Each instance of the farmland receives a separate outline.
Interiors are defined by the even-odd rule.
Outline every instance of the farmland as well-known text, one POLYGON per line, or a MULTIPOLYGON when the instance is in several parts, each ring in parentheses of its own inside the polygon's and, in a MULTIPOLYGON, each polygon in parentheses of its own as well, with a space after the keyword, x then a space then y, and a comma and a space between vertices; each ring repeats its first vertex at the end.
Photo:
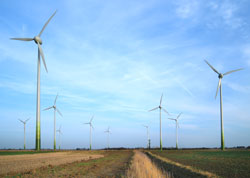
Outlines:
POLYGON ((225 151, 215 150, 165 150, 161 152, 156 150, 150 152, 168 160, 188 166, 197 170, 206 171, 221 177, 234 177, 241 178, 250 176, 250 150, 229 150, 225 151))
POLYGON ((125 175, 125 173, 128 167, 129 163, 132 158, 133 152, 131 151, 61 151, 63 152, 37 154, 27 155, 28 154, 22 155, 0 156, 0 176, 13 177, 13 176, 32 177, 78 177, 82 176, 91 177, 109 177, 121 175, 125 175))
POLYGON ((228 150, 224 151, 216 150, 166 150, 162 151, 156 150, 140 150, 100 150, 88 151, 84 151, 55 151, 57 152, 45 151, 38 152, 32 151, 1 151, 0 158, 0 177, 11 177, 15 176, 28 177, 147 177, 149 174, 152 177, 178 177, 246 177, 250 174, 250 150, 228 150))
POLYGON ((10 155, 17 155, 32 154, 45 153, 49 153, 54 151, 32 151, 34 150, 26 151, 21 150, 23 151, 20 150, 18 151, 14 150, 13 151, 11 150, 7 150, 9 151, 5 150, 7 151, 2 150, 4 151, 0 151, 0 156, 2 156, 7 155, 5 156, 10 155))

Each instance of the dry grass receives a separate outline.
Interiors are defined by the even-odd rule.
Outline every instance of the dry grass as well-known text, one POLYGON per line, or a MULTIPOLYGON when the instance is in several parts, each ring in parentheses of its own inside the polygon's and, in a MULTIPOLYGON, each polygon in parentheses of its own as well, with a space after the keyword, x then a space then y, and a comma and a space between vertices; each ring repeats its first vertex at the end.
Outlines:
POLYGON ((147 156, 143 153, 139 151, 135 151, 135 153, 133 157, 132 163, 129 168, 126 175, 127 177, 132 178, 168 178, 173 177, 169 174, 164 172, 155 166, 147 156))

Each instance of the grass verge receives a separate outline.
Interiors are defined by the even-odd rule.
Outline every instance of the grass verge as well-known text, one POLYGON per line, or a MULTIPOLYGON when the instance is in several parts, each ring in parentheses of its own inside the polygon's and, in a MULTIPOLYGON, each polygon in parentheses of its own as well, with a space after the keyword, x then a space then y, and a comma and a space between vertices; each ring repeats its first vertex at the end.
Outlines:
POLYGON ((170 178, 172 177, 171 174, 165 172, 160 169, 155 165, 154 165, 148 157, 143 153, 139 151, 135 151, 131 164, 126 174, 126 177, 131 178, 147 178, 151 177, 170 178))

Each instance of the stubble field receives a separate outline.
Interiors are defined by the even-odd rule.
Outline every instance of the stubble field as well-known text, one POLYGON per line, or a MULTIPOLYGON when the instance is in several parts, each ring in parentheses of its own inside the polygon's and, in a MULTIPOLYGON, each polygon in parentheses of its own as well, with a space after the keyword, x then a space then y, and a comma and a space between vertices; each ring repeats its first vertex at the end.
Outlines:
POLYGON ((119 175, 125 175, 125 172, 132 157, 133 153, 132 151, 61 151, 63 152, 48 153, 28 154, 18 155, 4 156, 0 156, 0 177, 116 177, 119 175))

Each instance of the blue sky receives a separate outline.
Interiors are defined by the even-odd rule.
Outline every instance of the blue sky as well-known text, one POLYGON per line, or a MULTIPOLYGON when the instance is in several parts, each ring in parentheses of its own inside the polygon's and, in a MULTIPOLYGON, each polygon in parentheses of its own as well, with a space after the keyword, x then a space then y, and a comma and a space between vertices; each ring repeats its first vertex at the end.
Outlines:
MULTIPOLYGON (((51 106, 57 93, 59 93, 57 105, 64 117, 57 116, 57 129, 62 124, 62 133, 61 142, 62 148, 89 147, 89 125, 82 125, 95 115, 93 122, 93 148, 102 148, 106 146, 107 136, 104 132, 109 125, 111 129, 110 142, 111 147, 137 147, 146 146, 146 130, 142 125, 150 125, 150 135, 153 147, 159 146, 159 111, 147 112, 158 105, 162 93, 164 94, 162 104, 174 117, 181 112, 179 135, 179 147, 220 147, 219 97, 214 99, 218 80, 217 76, 204 61, 205 58, 218 70, 223 73, 233 69, 244 67, 243 70, 224 77, 222 81, 223 92, 225 146, 250 145, 250 71, 250 36, 249 12, 250 2, 246 0, 237 1, 206 1, 184 0, 171 1, 157 0, 120 1, 116 0, 104 1, 73 0, 41 1, 18 1, 0 0, 0 7, 0 148, 23 148, 23 125, 17 119, 32 118, 27 124, 27 148, 34 148, 35 144, 37 45, 33 42, 25 42, 8 40, 12 37, 33 37, 39 33, 43 25, 57 8, 58 11, 42 35, 42 45, 48 69, 47 74, 42 64, 41 71, 41 109, 51 106)), ((53 148, 53 110, 41 112, 41 118, 42 148, 53 148)), ((175 147, 175 123, 167 119, 168 117, 164 112, 162 116, 163 147, 175 147)))

